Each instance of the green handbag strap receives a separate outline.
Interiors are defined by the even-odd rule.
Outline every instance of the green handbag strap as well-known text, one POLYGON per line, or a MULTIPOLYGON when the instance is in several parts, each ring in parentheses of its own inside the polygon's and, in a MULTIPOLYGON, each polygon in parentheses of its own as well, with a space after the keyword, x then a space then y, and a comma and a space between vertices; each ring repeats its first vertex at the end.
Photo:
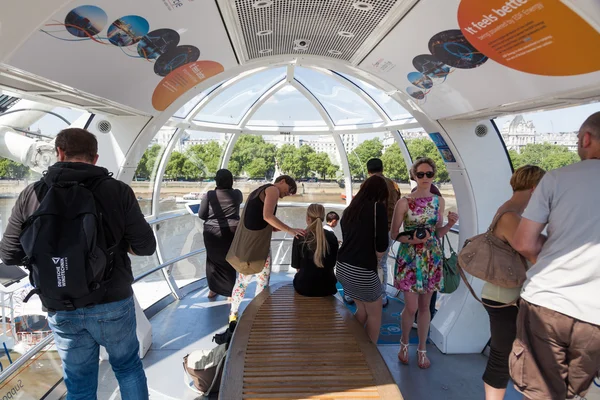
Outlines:
MULTIPOLYGON (((442 250, 445 258, 445 244, 447 236, 447 233, 442 239, 442 250)), ((448 238, 448 243, 450 250, 451 254, 455 253, 455 252, 451 244, 451 242, 448 238)))

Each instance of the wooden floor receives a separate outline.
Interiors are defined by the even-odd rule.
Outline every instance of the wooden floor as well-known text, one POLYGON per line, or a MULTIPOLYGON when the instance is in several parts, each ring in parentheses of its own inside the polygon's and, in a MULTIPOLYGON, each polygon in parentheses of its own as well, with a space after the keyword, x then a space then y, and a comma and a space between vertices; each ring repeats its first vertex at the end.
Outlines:
POLYGON ((377 348, 368 338, 364 330, 341 302, 331 296, 327 298, 308 298, 296 294, 291 284, 279 284, 266 290, 253 300, 243 314, 234 333, 223 375, 219 398, 224 400, 243 399, 402 399, 400 392, 377 348))

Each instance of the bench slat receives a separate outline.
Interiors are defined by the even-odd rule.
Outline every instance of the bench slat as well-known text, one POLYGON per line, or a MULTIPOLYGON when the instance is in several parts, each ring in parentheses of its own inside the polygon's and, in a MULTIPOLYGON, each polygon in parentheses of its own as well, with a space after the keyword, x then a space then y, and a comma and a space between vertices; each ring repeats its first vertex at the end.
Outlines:
POLYGON ((364 330, 345 306, 334 297, 322 298, 308 298, 297 295, 291 284, 279 284, 266 289, 250 303, 239 320, 231 343, 222 378, 219 398, 224 400, 239 399, 309 399, 313 400, 322 399, 333 400, 340 399, 377 399, 402 400, 402 396, 377 348, 368 338, 364 330))

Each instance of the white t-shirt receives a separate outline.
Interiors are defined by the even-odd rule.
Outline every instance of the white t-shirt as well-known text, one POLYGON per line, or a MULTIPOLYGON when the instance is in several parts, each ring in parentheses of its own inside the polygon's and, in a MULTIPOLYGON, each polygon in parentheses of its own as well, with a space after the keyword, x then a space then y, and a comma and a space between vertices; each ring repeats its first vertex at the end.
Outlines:
POLYGON ((547 224, 548 237, 535 264, 529 270, 521 295, 526 301, 596 325, 600 324, 600 160, 595 159, 584 161, 546 173, 534 193, 522 217, 535 222, 547 224))
POLYGON ((334 229, 330 226, 327 224, 323 224, 323 228, 326 230, 331 231, 329 232, 334 232, 334 229))

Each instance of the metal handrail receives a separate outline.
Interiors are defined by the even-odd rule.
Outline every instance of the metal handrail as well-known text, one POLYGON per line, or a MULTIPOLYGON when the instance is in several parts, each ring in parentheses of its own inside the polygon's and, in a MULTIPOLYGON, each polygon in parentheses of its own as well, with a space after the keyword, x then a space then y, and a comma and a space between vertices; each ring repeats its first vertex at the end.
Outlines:
MULTIPOLYGON (((53 334, 44 338, 4 370, 0 375, 0 384, 4 381, 16 371, 24 364, 47 346, 53 342, 53 334)), ((134 283, 139 281, 154 273, 170 266, 178 262, 205 252, 207 251, 204 247, 181 256, 176 257, 169 260, 139 275, 134 278, 134 283)), ((147 222, 152 225, 164 221, 186 216, 191 214, 184 211, 182 212, 176 212, 161 216, 147 222)), ((306 207, 311 203, 302 203, 290 202, 288 203, 280 203, 279 207, 306 207)), ((272 238, 271 242, 289 242, 294 240, 290 237, 272 238)), ((341 204, 332 203, 330 204, 323 205, 330 208, 337 207, 345 207, 341 204)), ((459 233, 458 225, 450 229, 450 232, 457 234, 459 233)))
POLYGON ((53 341, 53 335, 49 335, 44 338, 15 361, 6 368, 0 375, 0 384, 16 371, 24 364, 39 352, 53 341))
POLYGON ((206 251, 205 247, 200 249, 196 250, 181 256, 176 257, 165 262, 141 274, 134 278, 134 283, 154 273, 175 263, 205 252, 206 251))
POLYGON ((179 211, 175 212, 170 212, 163 214, 159 215, 157 218, 149 220, 145 220, 151 225, 152 225, 169 220, 174 219, 188 215, 190 215, 188 212, 184 211, 179 211))

